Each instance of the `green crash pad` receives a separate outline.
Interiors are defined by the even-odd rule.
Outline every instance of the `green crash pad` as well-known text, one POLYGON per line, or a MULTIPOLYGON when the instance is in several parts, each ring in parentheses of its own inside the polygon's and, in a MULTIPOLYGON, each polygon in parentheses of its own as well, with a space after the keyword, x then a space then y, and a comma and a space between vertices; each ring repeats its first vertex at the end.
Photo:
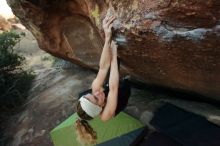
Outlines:
MULTIPOLYGON (((135 130, 144 126, 142 123, 134 118, 123 112, 121 112, 114 118, 106 122, 101 121, 98 117, 90 121, 89 122, 89 123, 97 133, 97 144, 99 144, 117 137, 122 136, 122 135, 135 130)), ((54 146, 80 146, 80 145, 76 140, 76 136, 75 131, 74 124, 78 118, 77 114, 75 113, 51 131, 50 133, 54 146)))

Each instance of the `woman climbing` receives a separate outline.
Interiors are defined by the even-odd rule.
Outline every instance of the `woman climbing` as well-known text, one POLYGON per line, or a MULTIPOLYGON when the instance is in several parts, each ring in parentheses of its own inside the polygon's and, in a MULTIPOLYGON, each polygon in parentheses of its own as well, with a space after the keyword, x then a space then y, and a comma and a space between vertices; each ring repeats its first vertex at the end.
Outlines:
POLYGON ((102 52, 99 65, 99 69, 98 73, 96 77, 92 83, 91 89, 80 93, 79 98, 77 105, 77 113, 79 117, 75 124, 76 128, 77 138, 80 143, 85 144, 95 144, 97 137, 96 133, 89 124, 87 121, 99 116, 102 121, 106 121, 114 117, 121 111, 126 107, 130 93, 130 86, 127 79, 119 80, 119 69, 120 63, 117 57, 117 46, 115 42, 111 40, 112 32, 112 24, 115 19, 115 16, 107 17, 107 15, 103 21, 103 27, 105 34, 105 43, 102 52))

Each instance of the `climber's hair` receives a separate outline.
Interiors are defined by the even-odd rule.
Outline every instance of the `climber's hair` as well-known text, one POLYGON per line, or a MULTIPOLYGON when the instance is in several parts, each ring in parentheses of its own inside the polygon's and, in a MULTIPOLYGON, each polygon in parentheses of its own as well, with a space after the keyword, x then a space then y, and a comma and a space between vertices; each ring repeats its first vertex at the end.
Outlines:
POLYGON ((76 128, 77 141, 82 145, 95 145, 96 143, 97 138, 97 134, 96 133, 88 123, 86 120, 82 120, 78 119, 76 122, 75 126, 76 128))
POLYGON ((77 139, 78 142, 82 145, 92 145, 96 144, 97 136, 96 132, 94 131, 87 121, 87 120, 91 120, 92 118, 85 113, 80 104, 80 102, 78 102, 77 105, 77 112, 78 116, 82 119, 78 119, 75 124, 77 139))

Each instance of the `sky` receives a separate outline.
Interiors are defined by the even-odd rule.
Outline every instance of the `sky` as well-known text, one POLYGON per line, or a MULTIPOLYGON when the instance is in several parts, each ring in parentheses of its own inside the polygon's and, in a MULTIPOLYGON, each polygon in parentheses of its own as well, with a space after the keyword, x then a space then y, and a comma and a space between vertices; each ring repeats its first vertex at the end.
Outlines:
POLYGON ((13 13, 12 13, 11 9, 8 5, 6 1, 7 0, 0 0, 0 15, 1 15, 7 19, 10 18, 14 17, 13 13))

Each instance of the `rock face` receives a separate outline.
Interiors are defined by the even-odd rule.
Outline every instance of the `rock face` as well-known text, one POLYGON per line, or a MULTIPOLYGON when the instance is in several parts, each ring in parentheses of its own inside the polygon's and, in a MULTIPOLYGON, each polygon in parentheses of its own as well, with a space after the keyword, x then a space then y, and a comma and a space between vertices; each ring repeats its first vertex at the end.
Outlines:
POLYGON ((0 15, 0 30, 5 31, 9 31, 11 28, 11 23, 7 21, 4 17, 0 15))
POLYGON ((119 45, 118 53, 126 72, 130 74, 137 79, 149 84, 156 85, 195 92, 213 99, 220 101, 220 10, 220 0, 192 0, 188 1, 170 0, 144 0, 140 1, 136 0, 122 0, 118 1, 110 0, 56 0, 52 1, 46 0, 7 0, 15 14, 27 28, 31 31, 38 41, 40 48, 56 56, 90 68, 97 69, 99 59, 103 44, 103 38, 102 21, 107 12, 115 14, 118 18, 114 23, 114 39, 118 41, 119 45))

